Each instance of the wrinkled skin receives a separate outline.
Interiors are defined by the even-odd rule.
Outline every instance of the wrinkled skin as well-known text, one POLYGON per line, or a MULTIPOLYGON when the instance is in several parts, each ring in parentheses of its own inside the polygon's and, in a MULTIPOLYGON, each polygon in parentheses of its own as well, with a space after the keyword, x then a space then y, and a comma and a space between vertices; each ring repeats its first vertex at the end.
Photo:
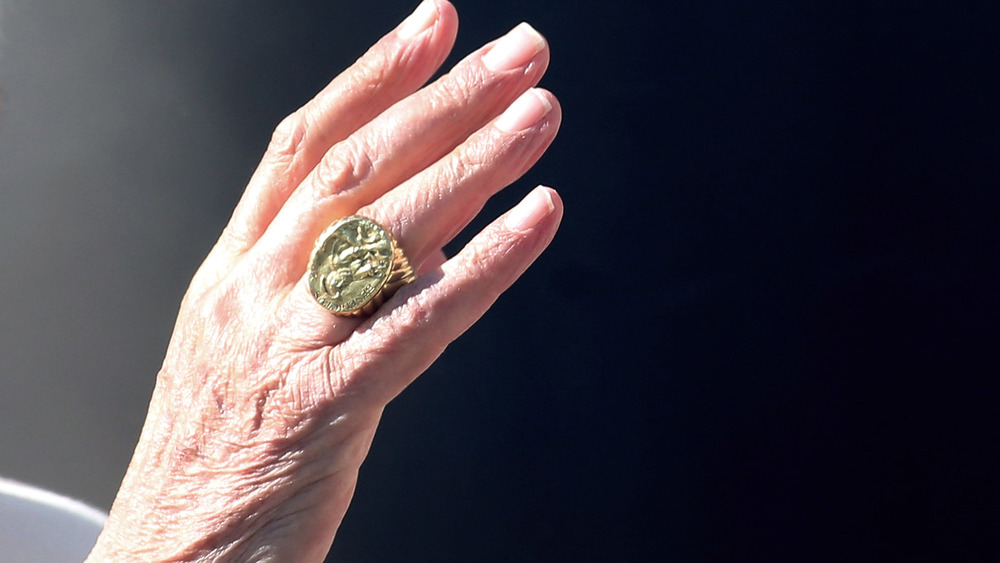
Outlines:
POLYGON ((561 113, 553 94, 534 88, 548 64, 548 47, 532 28, 521 25, 506 36, 510 41, 491 53, 496 41, 474 52, 436 82, 423 86, 451 50, 459 26, 455 9, 445 0, 427 0, 407 21, 384 38, 312 100, 281 123, 223 234, 194 278, 183 301, 138 444, 107 523, 88 561, 322 561, 345 513, 383 408, 438 357, 446 345, 472 325, 548 245, 562 216, 562 202, 551 188, 536 187, 520 204, 483 230, 458 254, 447 261, 440 249, 478 213, 487 198, 521 176, 544 152, 557 132, 561 113), (420 275, 366 320, 334 316, 312 301, 305 279, 307 259, 316 238, 330 222, 353 213, 370 217, 386 227, 398 240, 420 275))

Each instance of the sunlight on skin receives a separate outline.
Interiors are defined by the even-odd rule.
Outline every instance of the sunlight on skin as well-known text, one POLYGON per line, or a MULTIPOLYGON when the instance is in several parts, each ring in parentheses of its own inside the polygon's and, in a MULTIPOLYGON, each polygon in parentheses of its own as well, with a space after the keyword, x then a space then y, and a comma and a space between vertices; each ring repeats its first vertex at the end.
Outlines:
POLYGON ((559 128, 562 112, 554 94, 536 87, 548 67, 549 51, 543 35, 524 23, 471 53, 447 73, 425 86, 448 56, 458 33, 458 13, 447 0, 425 0, 412 14, 316 96, 278 126, 226 229, 193 279, 183 301, 138 444, 106 525, 89 560, 322 561, 348 506, 383 409, 491 306, 549 245, 562 218, 562 202, 554 189, 539 186, 477 235, 455 256, 447 260, 440 249, 478 214, 487 200, 523 175, 549 147, 559 128), (318 304, 310 292, 306 267, 317 237, 334 221, 354 214, 370 219, 390 234, 419 275, 365 319, 335 316, 318 304))

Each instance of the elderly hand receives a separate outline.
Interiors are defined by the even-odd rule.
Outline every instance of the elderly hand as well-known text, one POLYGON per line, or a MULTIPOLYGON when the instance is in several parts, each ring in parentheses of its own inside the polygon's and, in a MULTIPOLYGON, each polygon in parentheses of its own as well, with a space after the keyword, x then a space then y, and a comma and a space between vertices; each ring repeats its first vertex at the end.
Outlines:
POLYGON ((425 0, 414 13, 300 110, 282 121, 223 234, 193 279, 183 303, 134 456, 90 561, 322 561, 343 517, 384 406, 436 359, 448 343, 468 329, 549 244, 563 211, 555 191, 540 187, 473 238, 458 255, 446 261, 440 249, 476 215, 486 200, 531 167, 555 137, 561 116, 555 97, 534 87, 546 69, 549 55, 544 39, 525 23, 471 54, 439 80, 419 90, 450 52, 457 30, 457 13, 446 0, 425 0), (315 240, 333 220, 356 213, 379 222, 400 244, 419 275, 366 320, 335 316, 317 304, 309 292, 305 271, 315 240))

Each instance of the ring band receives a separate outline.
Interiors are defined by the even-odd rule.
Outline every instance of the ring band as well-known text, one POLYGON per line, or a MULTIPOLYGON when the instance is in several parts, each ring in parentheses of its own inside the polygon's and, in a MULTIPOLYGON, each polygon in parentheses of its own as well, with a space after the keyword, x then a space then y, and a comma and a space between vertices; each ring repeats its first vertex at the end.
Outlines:
POLYGON ((350 216, 334 222, 319 237, 310 257, 308 283, 312 295, 321 306, 338 315, 356 317, 369 316, 400 288, 416 279, 412 268, 398 244, 385 228, 368 218, 357 216, 350 216))

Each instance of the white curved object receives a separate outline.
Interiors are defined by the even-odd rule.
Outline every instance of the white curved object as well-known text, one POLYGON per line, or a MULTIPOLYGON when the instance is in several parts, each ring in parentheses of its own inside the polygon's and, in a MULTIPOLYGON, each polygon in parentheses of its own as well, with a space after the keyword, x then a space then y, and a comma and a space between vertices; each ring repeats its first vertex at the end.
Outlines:
POLYGON ((80 502, 40 489, 5 479, 0 479, 0 560, 22 563, 80 563, 90 551, 106 520, 105 514, 80 502))

